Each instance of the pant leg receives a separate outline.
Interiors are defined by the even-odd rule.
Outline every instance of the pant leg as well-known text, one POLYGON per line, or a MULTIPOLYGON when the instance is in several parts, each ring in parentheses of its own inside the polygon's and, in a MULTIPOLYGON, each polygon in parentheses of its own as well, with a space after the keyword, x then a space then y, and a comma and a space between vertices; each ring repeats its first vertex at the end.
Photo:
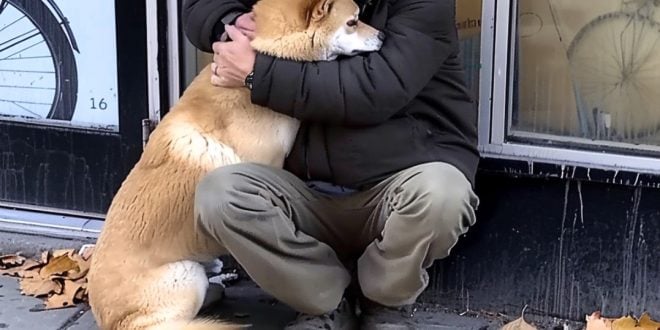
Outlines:
POLYGON ((337 307, 350 280, 350 276, 328 243, 342 230, 332 227, 337 217, 331 199, 312 191, 298 178, 284 170, 255 164, 237 164, 216 169, 203 178, 196 191, 195 204, 197 226, 222 243, 244 268, 251 278, 267 292, 298 311, 313 314, 321 314, 332 310, 337 307))
POLYGON ((400 306, 413 303, 428 285, 428 275, 426 270, 437 259, 447 257, 461 234, 465 233, 476 221, 475 210, 478 206, 479 201, 466 177, 454 166, 444 163, 427 163, 401 171, 372 189, 368 195, 372 200, 374 195, 378 196, 378 203, 365 227, 365 235, 369 235, 373 241, 368 245, 358 261, 358 279, 364 295, 371 300, 387 306, 400 306))

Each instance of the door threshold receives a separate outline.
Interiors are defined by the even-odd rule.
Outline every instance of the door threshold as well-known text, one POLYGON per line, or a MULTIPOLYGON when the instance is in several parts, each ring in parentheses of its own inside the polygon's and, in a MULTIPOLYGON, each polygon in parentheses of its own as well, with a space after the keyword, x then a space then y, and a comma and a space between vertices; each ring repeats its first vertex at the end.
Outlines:
POLYGON ((53 213, 2 207, 0 207, 0 231, 15 232, 25 234, 30 234, 47 236, 57 238, 78 238, 97 239, 103 225, 103 221, 96 218, 53 213))

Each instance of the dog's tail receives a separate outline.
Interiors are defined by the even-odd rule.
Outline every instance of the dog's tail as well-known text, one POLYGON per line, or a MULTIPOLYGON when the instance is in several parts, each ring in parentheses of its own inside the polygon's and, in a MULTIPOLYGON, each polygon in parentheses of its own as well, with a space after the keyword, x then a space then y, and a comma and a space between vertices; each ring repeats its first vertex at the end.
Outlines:
POLYGON ((232 324, 220 320, 208 319, 195 319, 191 321, 183 321, 169 322, 165 324, 162 324, 150 330, 236 330, 243 329, 247 327, 246 325, 232 324))

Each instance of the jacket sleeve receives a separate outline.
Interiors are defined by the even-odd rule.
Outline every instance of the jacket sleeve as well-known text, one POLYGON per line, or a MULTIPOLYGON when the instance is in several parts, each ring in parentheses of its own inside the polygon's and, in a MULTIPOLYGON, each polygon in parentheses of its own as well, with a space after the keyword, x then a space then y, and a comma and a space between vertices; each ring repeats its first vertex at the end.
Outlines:
POLYGON ((195 47, 203 51, 208 52, 212 51, 211 45, 224 31, 224 24, 232 23, 235 18, 239 15, 250 11, 256 0, 183 0, 182 9, 182 27, 186 36, 195 47))
POLYGON ((427 85, 449 56, 458 49, 454 18, 455 7, 454 0, 401 0, 390 1, 389 18, 383 31, 387 36, 380 51, 352 57, 344 57, 335 61, 315 62, 297 62, 278 59, 262 54, 257 55, 253 84, 252 102, 301 120, 340 125, 374 125, 384 122, 404 107, 427 85))

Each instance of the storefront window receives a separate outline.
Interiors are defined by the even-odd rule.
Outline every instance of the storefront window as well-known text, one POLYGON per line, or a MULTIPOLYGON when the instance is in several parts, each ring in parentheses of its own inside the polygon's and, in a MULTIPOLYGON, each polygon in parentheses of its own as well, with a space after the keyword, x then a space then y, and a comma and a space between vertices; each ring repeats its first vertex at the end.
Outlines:
POLYGON ((596 0, 586 1, 564 0, 518 0, 515 9, 516 27, 511 48, 515 53, 511 67, 512 76, 509 97, 509 109, 507 138, 511 140, 540 141, 588 145, 592 148, 612 147, 620 149, 640 149, 660 151, 660 0, 596 0))
POLYGON ((475 99, 478 99, 479 93, 479 83, 480 59, 482 15, 482 0, 456 0, 456 22, 460 40, 462 57, 467 75, 467 83, 473 92, 475 99))

